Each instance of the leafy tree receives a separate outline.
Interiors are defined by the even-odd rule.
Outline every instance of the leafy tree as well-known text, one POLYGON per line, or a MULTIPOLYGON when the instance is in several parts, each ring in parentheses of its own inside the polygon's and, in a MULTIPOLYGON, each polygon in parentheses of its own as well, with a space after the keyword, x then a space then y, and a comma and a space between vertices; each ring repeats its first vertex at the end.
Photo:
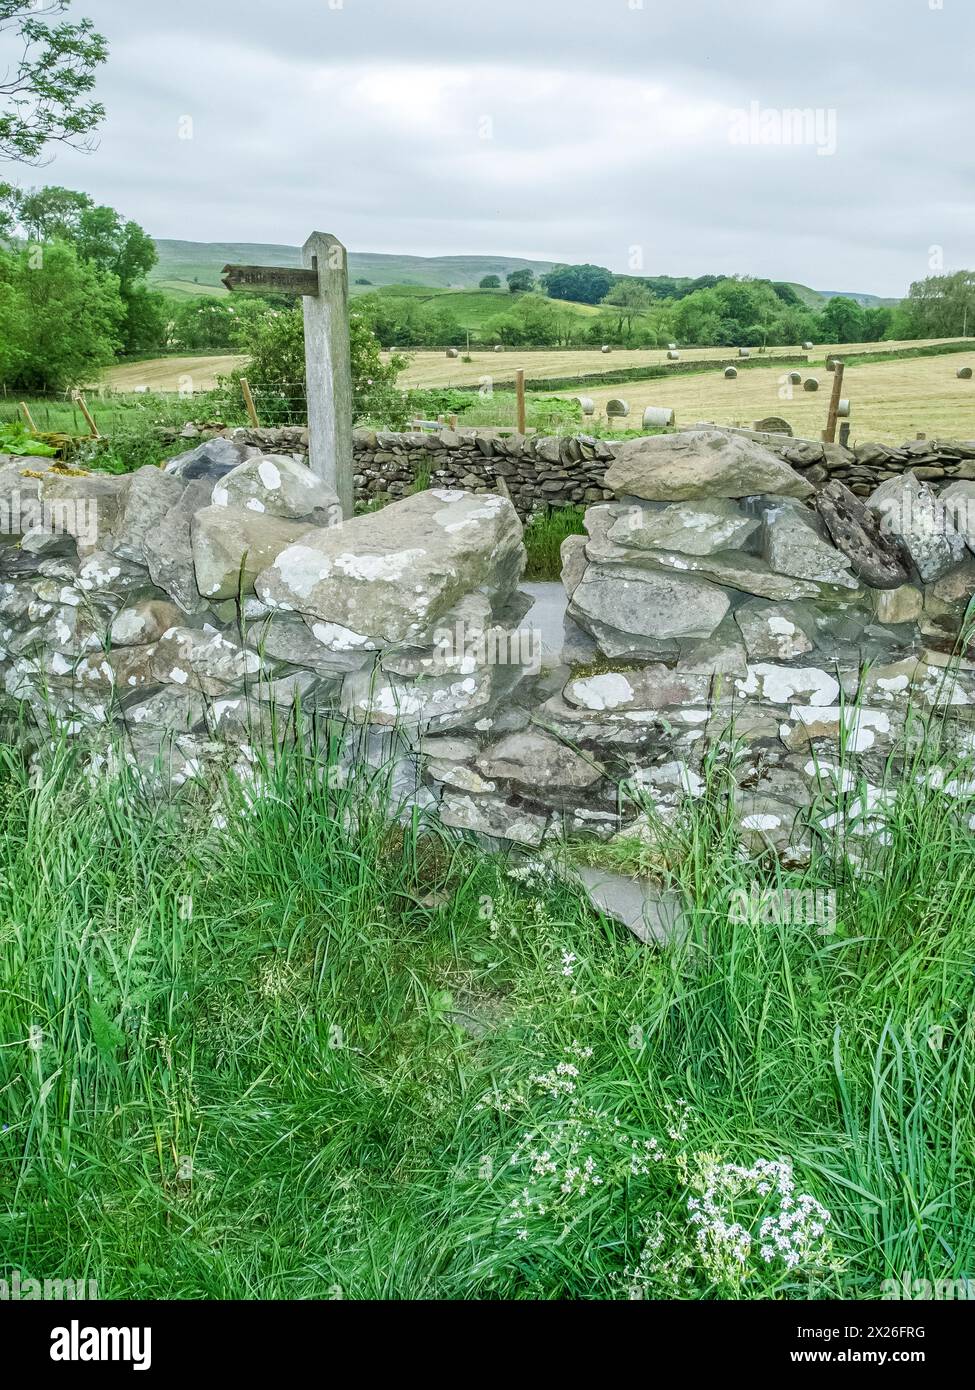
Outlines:
MULTIPOLYGON (((258 399, 258 410, 267 419, 301 416, 306 412, 304 330, 302 307, 298 305, 288 311, 272 310, 243 319, 234 346, 249 358, 243 371, 232 374, 231 381, 247 376, 258 399)), ((380 344, 364 319, 358 312, 351 312, 349 325, 354 419, 385 419, 391 426, 405 418, 404 396, 394 388, 396 379, 407 360, 395 353, 385 362, 381 355, 380 344)))
POLYGON ((74 246, 57 240, 41 248, 26 247, 16 256, 9 279, 8 316, 13 341, 9 383, 33 392, 86 384, 114 358, 120 343, 119 335, 125 313, 119 294, 117 278, 80 259, 74 246))
POLYGON ((501 287, 501 281, 499 276, 495 274, 490 274, 483 277, 479 283, 479 288, 483 290, 498 289, 501 287))
POLYGON ((120 335, 123 353, 164 345, 166 316, 163 296, 149 289, 145 277, 158 259, 154 241, 135 221, 125 219, 114 208, 96 205, 88 194, 55 185, 22 192, 13 192, 9 200, 17 223, 28 240, 44 244, 56 239, 73 243, 81 260, 117 277, 125 314, 120 335))
POLYGON ((833 343, 856 342, 863 341, 864 321, 864 312, 861 306, 853 300, 843 296, 835 296, 829 300, 820 315, 820 329, 823 341, 833 343))
POLYGON ((576 314, 561 308, 556 303, 542 295, 533 293, 524 295, 506 314, 493 318, 486 326, 486 334, 491 341, 513 346, 521 345, 540 346, 570 346, 578 331, 579 320, 576 314))
POLYGON ((890 331, 893 321, 893 310, 887 306, 877 306, 863 309, 862 317, 863 325, 862 330, 864 342, 877 342, 884 338, 890 331))
POLYGON ((598 304, 603 300, 613 285, 615 277, 608 269, 590 264, 576 265, 560 265, 543 277, 541 282, 547 294, 552 298, 590 304, 598 304))
POLYGON ((94 88, 96 71, 108 54, 107 42, 86 18, 76 24, 47 22, 67 12, 71 0, 40 0, 0 0, 0 46, 15 52, 14 64, 0 76, 0 160, 34 163, 43 158, 47 146, 60 143, 82 149, 91 147, 94 132, 104 116, 104 106, 87 98, 94 88))
POLYGON ((963 270, 954 273, 928 277, 911 285, 908 297, 902 304, 896 317, 896 336, 908 338, 917 337, 946 337, 975 332, 975 272, 963 270))
POLYGON ((652 296, 650 291, 641 280, 619 277, 603 301, 604 305, 612 305, 617 311, 617 333, 622 336, 625 328, 625 335, 628 339, 632 334, 633 319, 649 312, 652 304, 652 296))
POLYGON ((534 289, 535 283, 534 271, 530 268, 526 268, 509 273, 506 278, 508 288, 511 293, 530 292, 534 289))
POLYGON ((201 296, 180 302, 173 314, 169 336, 170 346, 185 351, 208 349, 216 351, 230 351, 235 343, 237 327, 237 305, 217 296, 201 296))

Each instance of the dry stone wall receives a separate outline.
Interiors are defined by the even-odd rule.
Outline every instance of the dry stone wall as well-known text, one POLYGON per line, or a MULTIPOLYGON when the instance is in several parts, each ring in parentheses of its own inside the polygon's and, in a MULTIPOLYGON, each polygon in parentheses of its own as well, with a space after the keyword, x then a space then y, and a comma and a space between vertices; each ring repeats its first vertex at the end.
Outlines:
POLYGON ((938 787, 975 824, 975 726, 975 651, 958 636, 975 588, 975 480, 931 480, 894 470, 864 503, 834 478, 821 485, 748 435, 705 429, 630 441, 618 447, 586 512, 586 534, 564 542, 565 640, 561 661, 545 663, 519 585, 526 555, 513 502, 495 492, 439 485, 344 522, 333 494, 288 452, 268 453, 252 435, 211 438, 166 465, 121 478, 81 473, 34 461, 0 459, 0 502, 6 522, 0 553, 0 665, 10 714, 32 714, 38 739, 54 728, 91 741, 95 760, 122 755, 151 783, 204 785, 215 775, 231 775, 261 796, 258 750, 308 736, 310 723, 325 721, 372 763, 395 754, 395 785, 404 802, 494 842, 536 847, 571 834, 651 837, 691 799, 707 794, 704 768, 716 749, 726 769, 744 851, 801 863, 815 837, 844 824, 869 842, 882 836, 890 776, 938 726, 945 751, 938 787))
MULTIPOLYGON (((410 493, 418 480, 429 478, 434 485, 495 492, 503 482, 521 518, 547 506, 584 505, 610 497, 604 475, 623 445, 581 434, 561 437, 521 436, 514 432, 487 429, 410 433, 377 432, 359 429, 354 434, 355 498, 360 507, 383 497, 399 498, 410 493)), ((752 439, 807 476, 813 484, 835 477, 859 496, 866 496, 882 481, 909 470, 925 481, 975 480, 975 441, 912 441, 898 447, 866 442, 850 448, 786 436, 701 424, 694 428, 714 429, 752 439)), ((299 426, 276 429, 236 429, 227 433, 233 441, 268 452, 307 456, 307 431, 299 426)))

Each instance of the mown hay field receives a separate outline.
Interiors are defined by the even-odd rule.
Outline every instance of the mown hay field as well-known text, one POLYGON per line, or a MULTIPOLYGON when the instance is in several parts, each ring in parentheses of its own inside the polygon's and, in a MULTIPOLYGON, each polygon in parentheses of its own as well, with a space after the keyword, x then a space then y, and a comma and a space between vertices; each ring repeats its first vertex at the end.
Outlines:
MULTIPOLYGON (((774 367, 742 371, 735 380, 726 380, 720 371, 585 390, 601 416, 608 401, 615 398, 627 401, 631 411, 621 428, 640 428, 644 408, 649 405, 674 408, 677 428, 685 428, 704 420, 749 427, 763 417, 777 415, 787 420, 796 434, 817 439, 824 428, 834 377, 824 370, 803 370, 803 376, 815 375, 821 384, 818 393, 808 393, 783 381, 785 371, 774 367)), ((960 365, 975 366, 974 352, 846 367, 842 394, 851 400, 851 440, 871 440, 900 443, 922 432, 931 437, 975 438, 975 380, 958 380, 955 372, 960 365)))
POLYGON ((144 390, 163 392, 194 392, 212 389, 216 384, 218 376, 226 375, 243 365, 247 358, 237 355, 215 354, 204 355, 170 356, 119 365, 109 369, 103 377, 103 384, 123 393, 144 390))
MULTIPOLYGON (((666 349, 616 349, 605 355, 598 348, 533 350, 511 348, 499 354, 488 348, 473 348, 470 363, 459 358, 447 358, 443 350, 414 352, 399 379, 400 387, 443 387, 477 385, 485 375, 510 381, 519 367, 524 367, 529 378, 556 378, 666 364, 666 349)), ((827 353, 881 352, 899 348, 917 348, 934 342, 953 341, 942 339, 906 342, 830 345, 819 345, 808 352, 810 370, 822 368, 827 353)), ((680 361, 716 360, 738 363, 738 349, 733 347, 680 348, 680 361)), ((769 356, 795 357, 803 355, 801 348, 769 348, 769 356)), ((751 360, 759 359, 758 349, 751 349, 751 360)), ((945 359, 957 363, 955 354, 947 354, 945 359)), ((748 366, 742 375, 759 369, 748 366)))

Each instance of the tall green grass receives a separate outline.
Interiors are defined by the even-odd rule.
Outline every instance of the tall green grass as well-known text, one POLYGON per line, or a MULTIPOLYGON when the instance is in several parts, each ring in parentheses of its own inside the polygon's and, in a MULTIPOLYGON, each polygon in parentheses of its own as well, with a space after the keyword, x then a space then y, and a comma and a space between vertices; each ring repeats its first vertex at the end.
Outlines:
POLYGON ((569 535, 584 534, 583 513, 581 508, 571 506, 538 512, 529 519, 524 528, 524 541, 527 553, 525 580, 558 582, 561 574, 561 544, 569 535))
POLYGON ((704 772, 713 789, 674 827, 670 873, 693 902, 685 943, 657 952, 596 913, 548 863, 491 857, 407 815, 389 821, 390 776, 322 741, 314 753, 283 749, 248 789, 202 786, 174 801, 148 799, 124 761, 88 780, 77 744, 51 747, 37 769, 10 747, 0 761, 0 1274, 97 1279, 102 1298, 877 1298, 886 1279, 973 1276, 975 861, 965 815, 909 775, 888 821, 889 844, 852 874, 826 843, 806 871, 792 874, 743 862, 731 832, 719 759, 704 772), (738 1261, 719 1225, 756 1231, 782 1195, 760 1191, 764 1160, 830 1219, 793 1268, 754 1249, 738 1261), (838 929, 732 921, 728 899, 760 873, 764 884, 836 890, 838 929))

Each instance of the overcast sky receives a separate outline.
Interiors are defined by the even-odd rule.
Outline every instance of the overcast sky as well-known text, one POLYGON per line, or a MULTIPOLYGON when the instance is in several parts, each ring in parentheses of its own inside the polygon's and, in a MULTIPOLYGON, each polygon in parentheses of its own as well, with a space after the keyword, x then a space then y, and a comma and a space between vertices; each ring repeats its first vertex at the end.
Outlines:
POLYGON ((501 253, 679 275, 737 271, 831 288, 898 296, 942 259, 947 270, 973 266, 975 0, 558 0, 73 0, 72 15, 90 15, 112 46, 98 89, 108 114, 96 152, 60 154, 46 169, 22 171, 20 181, 81 187, 138 220, 156 237, 299 244, 313 228, 333 232, 353 250, 426 254, 501 253), (783 143, 782 110, 815 111, 804 143, 783 143))

